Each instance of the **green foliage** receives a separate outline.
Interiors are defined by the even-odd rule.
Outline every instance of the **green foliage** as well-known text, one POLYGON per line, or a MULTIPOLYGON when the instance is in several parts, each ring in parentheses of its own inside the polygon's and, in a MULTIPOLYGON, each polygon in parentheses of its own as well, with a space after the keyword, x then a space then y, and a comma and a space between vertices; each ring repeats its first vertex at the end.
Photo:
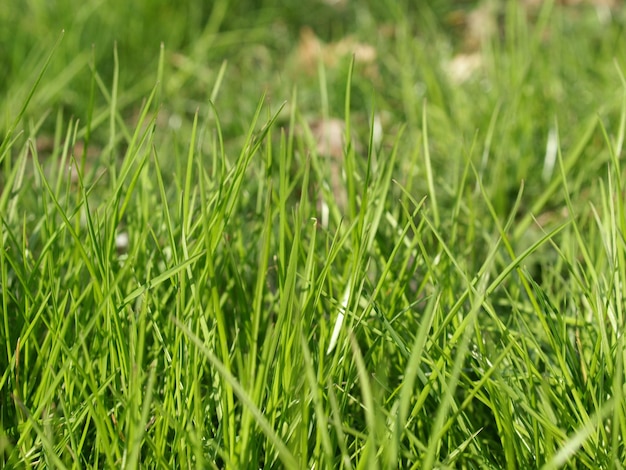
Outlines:
POLYGON ((500 30, 480 45, 481 67, 466 81, 455 80, 446 67, 463 48, 446 15, 471 8, 466 3, 352 2, 337 6, 319 2, 315 16, 304 3, 281 0, 234 2, 85 2, 81 7, 63 0, 0 8, 0 62, 8 64, 0 83, 3 110, 0 149, 0 292, 0 465, 4 468, 479 468, 614 468, 624 461, 624 307, 626 272, 623 149, 626 121, 623 13, 545 4, 531 15, 511 0, 494 13, 500 30), (343 54, 303 71, 300 33, 306 26, 331 45, 349 36, 376 45, 377 59, 371 64, 343 54), (325 155, 314 128, 318 119, 341 119, 344 139, 338 156, 325 155))

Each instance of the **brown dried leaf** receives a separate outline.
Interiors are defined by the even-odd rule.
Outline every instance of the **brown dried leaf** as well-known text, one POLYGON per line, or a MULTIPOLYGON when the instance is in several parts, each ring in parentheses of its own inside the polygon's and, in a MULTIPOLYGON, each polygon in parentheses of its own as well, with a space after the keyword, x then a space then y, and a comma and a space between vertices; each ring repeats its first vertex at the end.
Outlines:
MULTIPOLYGON (((339 119, 332 118, 330 119, 320 119, 312 122, 310 125, 311 132, 316 144, 316 152, 321 156, 328 158, 330 170, 330 187, 337 205, 343 213, 347 206, 347 196, 342 174, 345 126, 345 122, 339 119)), ((320 200, 320 205, 324 202, 320 200)))
POLYGON ((496 12, 491 2, 484 2, 477 7, 467 15, 466 20, 464 41, 466 50, 471 51, 476 51, 495 36, 498 31, 496 12))
POLYGON ((348 55, 353 54, 356 62, 357 63, 369 64, 374 62, 377 57, 377 52, 375 48, 368 44, 356 41, 351 37, 347 37, 332 45, 327 50, 327 54, 329 61, 335 59, 348 55))
POLYGON ((303 27, 300 31, 300 39, 297 51, 297 58, 300 65, 306 72, 313 73, 316 69, 319 61, 322 55, 322 46, 321 42, 310 27, 303 27))
POLYGON ((451 82, 458 84, 465 82, 474 76, 474 74, 483 66, 483 57, 481 53, 475 52, 474 53, 464 54, 458 54, 445 64, 444 63, 444 68, 451 82))
POLYGON ((315 121, 310 124, 311 131, 316 143, 316 150, 319 155, 329 156, 335 159, 343 159, 343 147, 345 127, 344 121, 334 118, 325 120, 321 119, 315 121))
POLYGON ((339 41, 327 44, 323 43, 315 34, 313 30, 309 27, 303 27, 300 32, 300 39, 297 50, 297 59, 301 68, 310 74, 314 73, 320 61, 327 67, 332 68, 343 58, 350 55, 354 55, 355 62, 368 65, 374 63, 377 57, 377 52, 375 48, 368 44, 356 41, 353 37, 347 37, 339 41))

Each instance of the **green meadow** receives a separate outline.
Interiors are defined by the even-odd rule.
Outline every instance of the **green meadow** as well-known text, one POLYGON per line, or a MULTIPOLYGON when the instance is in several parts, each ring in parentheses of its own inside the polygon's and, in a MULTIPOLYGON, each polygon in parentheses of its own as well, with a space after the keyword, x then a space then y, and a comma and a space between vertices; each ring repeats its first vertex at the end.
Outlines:
POLYGON ((624 141, 626 130, 626 10, 622 2, 341 0, 135 1, 6 0, 0 14, 0 467, 10 469, 169 468, 408 469, 622 468, 626 459, 626 344, 626 235, 624 141))

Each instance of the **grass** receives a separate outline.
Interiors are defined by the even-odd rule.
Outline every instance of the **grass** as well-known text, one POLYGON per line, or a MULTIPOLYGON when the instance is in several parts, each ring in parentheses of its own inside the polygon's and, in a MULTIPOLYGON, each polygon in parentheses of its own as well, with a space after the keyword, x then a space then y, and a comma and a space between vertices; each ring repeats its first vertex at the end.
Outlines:
POLYGON ((624 307, 626 272, 623 149, 626 121, 625 13, 588 6, 564 7, 548 1, 529 13, 516 1, 497 3, 498 30, 476 48, 483 66, 462 83, 448 73, 448 63, 468 46, 453 18, 465 18, 473 3, 349 2, 343 6, 318 5, 315 16, 301 2, 277 1, 205 4, 137 1, 133 11, 118 0, 107 7, 89 0, 77 9, 68 1, 30 3, 25 10, 12 3, 0 13, 0 58, 7 71, 0 79, 2 107, 0 157, 0 288, 2 295, 0 346, 0 467, 11 468, 621 468, 626 458, 624 307), (320 144, 315 122, 332 118, 341 123, 342 142, 337 156, 320 144), (339 40, 375 46, 376 60, 341 52, 339 40), (306 60, 305 26, 321 37, 325 55, 306 60))

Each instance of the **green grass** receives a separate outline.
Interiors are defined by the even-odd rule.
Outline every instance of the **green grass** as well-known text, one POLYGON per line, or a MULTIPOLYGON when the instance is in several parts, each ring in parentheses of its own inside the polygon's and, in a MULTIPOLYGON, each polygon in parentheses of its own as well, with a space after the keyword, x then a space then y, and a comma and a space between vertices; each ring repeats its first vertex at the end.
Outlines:
POLYGON ((625 343, 626 263, 623 150, 626 127, 626 15, 621 9, 607 13, 590 6, 564 7, 548 2, 528 16, 516 1, 498 3, 498 32, 478 49, 484 64, 467 82, 455 83, 446 72, 446 63, 463 49, 463 31, 450 19, 474 6, 469 2, 356 2, 337 7, 282 0, 201 3, 153 2, 84 2, 80 8, 65 0, 51 8, 47 2, 11 3, 0 11, 0 61, 7 69, 0 79, 0 213, 2 225, 0 248, 0 468, 620 468, 626 460, 625 343), (328 44, 349 37, 377 48, 374 63, 339 54, 306 70, 298 58, 300 31, 308 25, 328 44), (340 163, 321 153, 313 126, 321 117, 342 119, 345 128, 340 163))

